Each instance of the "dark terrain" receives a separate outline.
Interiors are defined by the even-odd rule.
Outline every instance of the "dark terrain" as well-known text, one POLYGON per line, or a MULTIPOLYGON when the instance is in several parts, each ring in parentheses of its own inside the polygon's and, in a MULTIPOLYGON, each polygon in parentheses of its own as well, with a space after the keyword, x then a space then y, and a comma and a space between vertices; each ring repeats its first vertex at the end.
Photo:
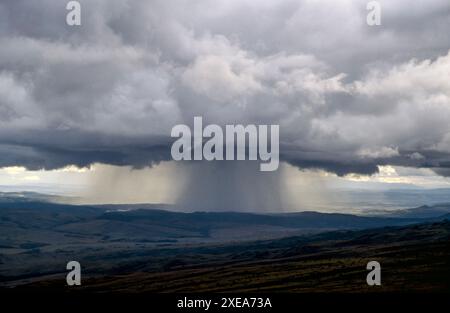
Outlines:
MULTIPOLYGON (((72 290, 90 292, 268 292, 429 292, 449 293, 450 289, 450 221, 404 227, 362 231, 344 231, 328 233, 307 237, 297 237, 243 244, 192 248, 181 250, 167 262, 165 267, 157 270, 148 270, 153 259, 142 257, 142 262, 130 268, 130 273, 113 274, 85 279, 81 287, 72 290), (365 278, 368 272, 365 267, 370 260, 376 260, 382 264, 382 286, 370 287, 366 285, 365 278)), ((22 286, 17 290, 22 291, 70 291, 64 284, 64 274, 58 274, 53 277, 22 286)))
POLYGON ((184 213, 155 210, 152 206, 123 212, 124 206, 77 206, 53 203, 26 198, 11 198, 0 203, 0 287, 22 290, 65 290, 66 262, 77 259, 82 265, 83 285, 76 289, 97 292, 107 291, 148 292, 190 292, 213 291, 217 292, 246 291, 312 292, 411 291, 431 291, 448 292, 450 288, 450 217, 447 206, 411 209, 395 217, 366 217, 343 214, 330 214, 307 212, 287 214, 209 213, 202 212, 184 213), (380 261, 382 268, 382 287, 370 288, 366 285, 366 263, 371 260, 380 261))

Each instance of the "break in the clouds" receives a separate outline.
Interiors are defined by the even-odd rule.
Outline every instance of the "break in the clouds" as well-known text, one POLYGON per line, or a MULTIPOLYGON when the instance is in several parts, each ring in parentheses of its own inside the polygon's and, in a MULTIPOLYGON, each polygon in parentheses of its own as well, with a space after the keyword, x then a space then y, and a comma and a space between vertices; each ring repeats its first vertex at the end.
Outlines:
POLYGON ((446 0, 411 2, 406 0, 382 1, 382 26, 369 27, 366 23, 366 1, 229 1, 170 1, 112 0, 80 1, 82 9, 82 26, 66 26, 66 1, 36 0, 0 1, 0 167, 24 166, 30 169, 53 169, 70 165, 85 166, 96 163, 142 167, 170 158, 170 129, 177 123, 191 124, 194 116, 202 116, 207 123, 223 124, 280 124, 280 159, 302 168, 319 168, 342 175, 350 173, 372 174, 378 171, 379 165, 389 165, 429 168, 442 175, 449 175, 450 162, 450 2, 446 0))

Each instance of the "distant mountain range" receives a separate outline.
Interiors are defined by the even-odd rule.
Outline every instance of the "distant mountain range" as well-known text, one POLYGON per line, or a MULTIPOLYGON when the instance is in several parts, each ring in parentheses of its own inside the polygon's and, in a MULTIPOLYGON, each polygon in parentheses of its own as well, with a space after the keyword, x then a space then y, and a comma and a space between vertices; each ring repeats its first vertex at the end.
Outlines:
POLYGON ((446 203, 447 204, 438 204, 431 206, 425 205, 415 208, 400 210, 387 214, 386 216, 398 217, 403 218, 435 218, 446 214, 450 214, 450 204, 446 203))
POLYGON ((398 226, 421 222, 424 218, 433 219, 448 212, 448 207, 442 206, 434 208, 423 207, 399 213, 394 217, 374 217, 332 213, 305 212, 277 214, 264 214, 229 212, 204 212, 184 213, 153 209, 137 209, 135 204, 134 209, 124 210, 123 206, 96 206, 72 205, 43 202, 25 201, 21 198, 20 201, 0 202, 0 246, 8 246, 17 247, 24 244, 28 246, 51 245, 55 243, 55 239, 65 242, 76 242, 75 238, 84 238, 89 241, 123 241, 144 242, 168 240, 185 241, 200 240, 205 241, 252 240, 341 229, 363 229, 387 226, 398 226))
POLYGON ((364 229, 388 226, 398 226, 421 222, 438 220, 450 212, 450 204, 426 206, 386 213, 379 216, 360 216, 348 214, 310 212, 267 214, 228 212, 199 212, 187 213, 168 211, 176 208, 170 205, 158 204, 104 205, 74 205, 55 203, 58 197, 32 193, 0 193, 0 247, 49 246, 58 243, 76 243, 75 239, 100 242, 160 242, 166 240, 173 242, 255 240, 342 229, 364 229))

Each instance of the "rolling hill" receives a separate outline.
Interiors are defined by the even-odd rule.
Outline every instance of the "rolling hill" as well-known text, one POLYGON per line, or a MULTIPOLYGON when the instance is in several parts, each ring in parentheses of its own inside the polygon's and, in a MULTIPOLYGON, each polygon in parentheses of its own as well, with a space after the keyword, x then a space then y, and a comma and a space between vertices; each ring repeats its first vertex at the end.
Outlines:
MULTIPOLYGON (((70 260, 78 260, 83 264, 86 274, 90 277, 109 275, 128 274, 141 271, 146 273, 165 272, 177 267, 210 266, 227 262, 251 262, 264 258, 284 258, 307 253, 324 253, 328 248, 332 257, 342 253, 331 246, 332 242, 350 240, 355 244, 359 238, 361 246, 389 242, 398 244, 405 242, 396 230, 393 238, 379 239, 388 234, 382 230, 388 227, 405 227, 410 230, 419 224, 444 221, 449 215, 437 217, 431 213, 430 218, 419 218, 410 212, 403 217, 383 216, 376 217, 310 212, 266 214, 228 212, 200 212, 186 213, 163 210, 156 205, 129 205, 108 205, 96 206, 53 203, 40 196, 15 194, 0 202, 0 286, 15 286, 65 273, 65 264, 70 260), (368 237, 363 237, 364 231, 377 228, 368 237), (310 242, 323 242, 323 244, 304 244, 310 242), (324 250, 318 246, 329 247, 324 250)), ((427 238, 428 234, 424 231, 422 235, 427 238)), ((162 205, 164 209, 170 208, 162 205)))

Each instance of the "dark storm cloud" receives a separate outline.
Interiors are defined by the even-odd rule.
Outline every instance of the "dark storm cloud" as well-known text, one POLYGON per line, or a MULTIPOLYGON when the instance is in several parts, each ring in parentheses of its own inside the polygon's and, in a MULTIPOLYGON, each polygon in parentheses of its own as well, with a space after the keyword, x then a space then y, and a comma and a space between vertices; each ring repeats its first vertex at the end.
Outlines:
POLYGON ((170 158, 169 143, 166 138, 150 137, 146 140, 142 138, 134 138, 115 136, 112 142, 109 136, 83 132, 64 131, 66 132, 51 133, 39 132, 20 139, 20 141, 8 139, 3 140, 0 146, 0 152, 2 156, 0 160, 0 167, 20 165, 26 165, 28 169, 35 170, 42 168, 53 169, 64 167, 70 164, 80 167, 87 167, 94 163, 105 163, 115 165, 132 165, 136 168, 146 167, 170 158))
POLYGON ((71 164, 84 166, 97 162, 141 167, 169 158, 171 128, 178 123, 192 124, 193 116, 202 115, 205 121, 222 125, 229 123, 280 124, 281 159, 300 167, 318 168, 344 175, 353 172, 367 174, 377 172, 377 165, 388 164, 431 168, 445 176, 450 165, 450 19, 450 3, 446 0, 435 0, 413 4, 406 0, 382 1, 382 27, 366 26, 366 1, 175 1, 82 1, 82 26, 70 27, 65 24, 65 1, 48 0, 36 1, 0 1, 0 166, 22 165, 31 168, 56 168, 71 164))

